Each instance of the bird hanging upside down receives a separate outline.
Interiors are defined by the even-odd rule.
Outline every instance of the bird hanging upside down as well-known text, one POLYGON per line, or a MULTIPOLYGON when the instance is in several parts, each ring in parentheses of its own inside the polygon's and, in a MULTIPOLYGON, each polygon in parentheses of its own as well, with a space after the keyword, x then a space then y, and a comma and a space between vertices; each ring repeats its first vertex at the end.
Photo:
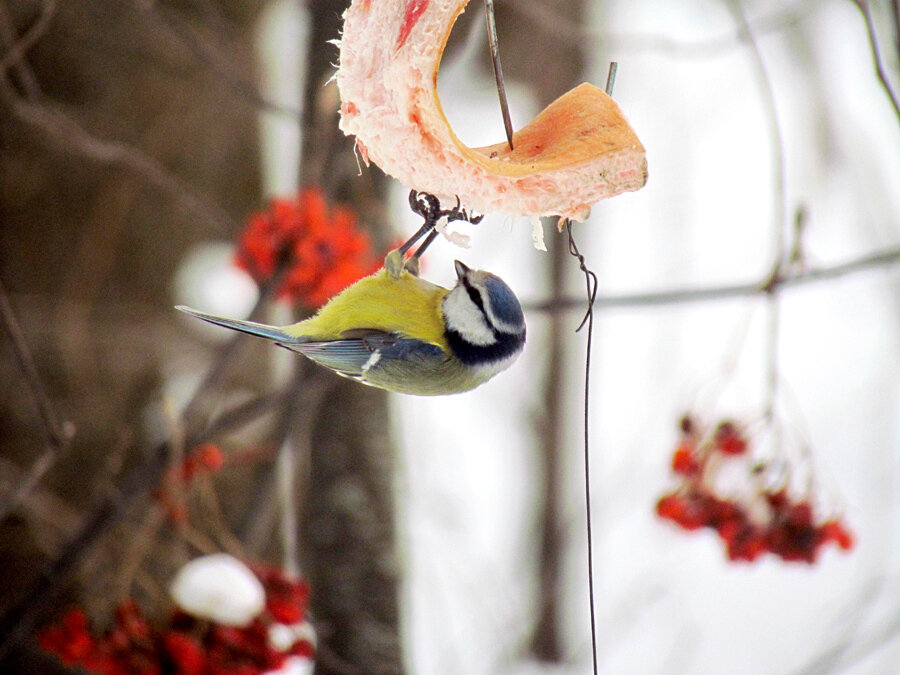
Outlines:
POLYGON ((457 284, 449 290, 417 277, 418 258, 433 239, 433 227, 439 216, 476 221, 458 208, 442 212, 435 200, 421 200, 415 192, 409 196, 414 209, 425 211, 426 225, 404 245, 388 254, 383 268, 353 284, 331 299, 313 317, 283 328, 211 315, 180 305, 177 309, 208 322, 234 330, 268 339, 348 378, 393 392, 421 395, 437 395, 459 393, 473 389, 512 365, 524 348, 526 331, 523 311, 515 294, 502 279, 486 271, 473 270, 456 260, 457 284), (425 234, 429 235, 410 260, 404 260, 405 251, 425 234))

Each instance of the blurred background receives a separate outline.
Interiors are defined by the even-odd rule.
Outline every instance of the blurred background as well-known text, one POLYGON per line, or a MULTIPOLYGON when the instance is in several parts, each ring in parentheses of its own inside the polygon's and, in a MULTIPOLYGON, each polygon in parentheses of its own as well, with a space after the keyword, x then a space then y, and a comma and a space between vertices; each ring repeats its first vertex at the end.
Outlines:
MULTIPOLYGON (((472 237, 470 250, 439 240, 427 255, 423 276, 450 286, 453 258, 503 276, 526 306, 529 345, 513 368, 472 393, 433 400, 389 395, 332 376, 270 346, 217 332, 172 310, 179 303, 215 313, 289 323, 310 310, 274 299, 233 263, 237 241, 251 215, 311 184, 355 213, 377 256, 418 227, 404 188, 372 166, 359 168, 351 140, 337 130, 338 93, 332 82, 344 1, 136 0, 0 0, 0 277, 4 326, 0 381, 0 651, 10 672, 64 672, 64 668, 36 646, 30 635, 73 603, 103 627, 118 600, 132 596, 154 617, 167 612, 166 588, 176 568, 198 554, 224 550, 298 573, 311 585, 310 617, 318 636, 316 673, 585 673, 591 670, 583 458, 586 328, 575 333, 587 306, 583 278, 554 222, 543 223, 548 252, 535 251, 526 219, 491 216, 460 230, 472 237), (225 458, 221 471, 173 489, 167 477, 202 443, 215 443, 225 458)), ((900 14, 896 0, 682 1, 494 0, 513 124, 520 129, 545 105, 583 80, 603 86, 610 60, 620 64, 613 94, 647 149, 650 177, 644 190, 599 203, 572 234, 599 282, 593 329, 589 416, 597 654, 602 673, 893 673, 900 662, 900 463, 900 109, 900 14), (788 471, 792 489, 824 518, 840 518, 855 535, 853 550, 824 546, 814 563, 786 562, 769 553, 752 562, 731 561, 714 530, 688 532, 655 517, 656 500, 677 486, 669 466, 685 412, 711 425, 730 418, 747 427, 753 459, 788 471)), ((438 80, 442 104, 453 129, 470 146, 504 138, 480 3, 472 3, 454 28, 438 80)), ((753 478, 743 463, 725 490, 753 491, 753 478)))

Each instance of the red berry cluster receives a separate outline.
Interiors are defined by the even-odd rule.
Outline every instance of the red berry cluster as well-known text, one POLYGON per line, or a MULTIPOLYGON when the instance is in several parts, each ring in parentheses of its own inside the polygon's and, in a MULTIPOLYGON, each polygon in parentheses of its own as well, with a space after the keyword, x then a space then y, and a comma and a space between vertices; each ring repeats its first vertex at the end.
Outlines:
POLYGON ((277 649, 270 641, 269 628, 276 623, 297 624, 304 620, 309 591, 305 582, 292 582, 275 568, 255 568, 266 590, 266 611, 245 627, 225 626, 191 616, 179 610, 173 612, 165 626, 154 626, 146 619, 137 603, 129 599, 117 606, 112 624, 102 635, 94 633, 84 612, 77 608, 67 611, 58 622, 43 630, 38 636, 38 642, 43 649, 55 655, 65 664, 103 675, 257 675, 280 668, 291 656, 314 657, 314 646, 306 639, 299 639, 285 650, 277 649))
POLYGON ((754 561, 768 551, 784 560, 814 563, 821 548, 831 541, 843 550, 850 550, 854 544, 853 536, 839 519, 832 519, 821 522, 816 520, 812 505, 808 498, 794 501, 786 488, 755 487, 748 492, 752 503, 717 495, 713 487, 715 467, 726 457, 746 459, 748 480, 755 480, 761 468, 750 464, 750 442, 738 426, 732 421, 722 421, 711 435, 704 433, 688 415, 681 420, 681 439, 672 457, 671 468, 680 481, 676 489, 660 498, 655 507, 659 517, 673 522, 685 530, 714 529, 725 544, 728 558, 733 561, 754 561))
POLYGON ((317 308, 346 287, 377 270, 381 262, 372 254, 368 235, 357 228, 357 215, 349 209, 341 207, 330 210, 322 191, 316 187, 306 187, 295 199, 273 199, 267 210, 252 215, 239 239, 236 255, 236 264, 251 275, 260 286, 269 283, 277 276, 280 280, 277 292, 280 297, 310 308, 317 308))
POLYGON ((266 611, 275 622, 289 625, 301 623, 305 619, 310 593, 309 585, 302 581, 295 581, 287 578, 278 567, 254 566, 253 571, 263 584, 266 592, 266 611))

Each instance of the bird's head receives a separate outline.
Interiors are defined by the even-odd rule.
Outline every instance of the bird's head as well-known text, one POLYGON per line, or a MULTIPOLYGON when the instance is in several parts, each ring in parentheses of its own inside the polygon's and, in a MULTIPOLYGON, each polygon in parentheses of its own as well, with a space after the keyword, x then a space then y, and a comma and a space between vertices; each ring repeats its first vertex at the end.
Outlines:
POLYGON ((443 309, 446 337, 455 356, 468 366, 483 366, 498 370, 508 367, 518 356, 524 347, 526 331, 523 311, 517 297, 504 281, 489 272, 471 269, 459 261, 454 261, 458 282, 443 300, 443 309))

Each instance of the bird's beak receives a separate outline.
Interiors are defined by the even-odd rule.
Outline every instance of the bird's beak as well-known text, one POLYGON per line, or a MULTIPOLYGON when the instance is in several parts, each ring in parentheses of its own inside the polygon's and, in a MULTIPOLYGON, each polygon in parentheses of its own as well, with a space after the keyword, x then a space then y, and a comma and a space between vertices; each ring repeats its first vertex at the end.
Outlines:
POLYGON ((455 260, 454 262, 456 273, 459 279, 462 280, 470 270, 470 268, 458 260, 455 260))

